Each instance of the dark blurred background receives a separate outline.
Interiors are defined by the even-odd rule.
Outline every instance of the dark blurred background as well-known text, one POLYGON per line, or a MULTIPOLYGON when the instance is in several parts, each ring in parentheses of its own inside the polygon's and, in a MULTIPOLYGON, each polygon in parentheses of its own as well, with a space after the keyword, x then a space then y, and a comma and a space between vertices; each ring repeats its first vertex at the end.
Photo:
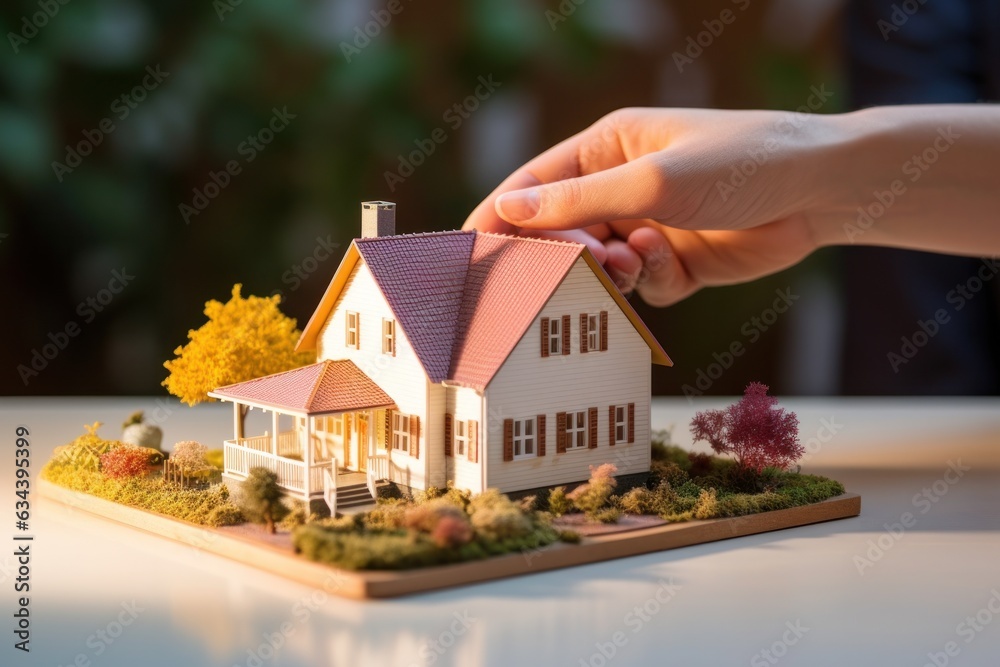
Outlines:
MULTIPOLYGON (((853 105, 840 0, 501 0, 364 2, 235 0, 154 2, 137 0, 6 1, 0 15, 6 43, 0 46, 0 271, 7 303, 1 339, 0 394, 158 394, 172 350, 201 322, 204 301, 227 298, 233 283, 244 283, 244 294, 284 294, 283 310, 305 324, 359 224, 360 200, 395 200, 399 232, 459 228, 468 213, 504 176, 532 156, 618 107, 639 105, 785 109, 834 114, 853 105), (409 156, 439 128, 445 139, 414 161, 409 156), (467 101, 483 80, 495 82, 484 100, 467 101), (43 363, 35 353, 50 343, 62 349, 43 363)), ((638 308, 677 364, 654 372, 655 393, 738 394, 749 380, 761 380, 781 394, 829 394, 845 389, 843 272, 852 260, 842 251, 824 250, 794 269, 747 285, 707 290, 669 309, 638 308), (771 319, 777 289, 799 297, 787 312, 771 319), (740 341, 746 353, 727 359, 732 343, 740 341)), ((894 370, 879 346, 879 374, 921 392, 916 362, 894 370)), ((914 333, 913 319, 888 330, 889 343, 914 333)), ((956 393, 996 393, 994 385, 958 386, 956 393)), ((881 393, 875 381, 850 392, 881 393)))

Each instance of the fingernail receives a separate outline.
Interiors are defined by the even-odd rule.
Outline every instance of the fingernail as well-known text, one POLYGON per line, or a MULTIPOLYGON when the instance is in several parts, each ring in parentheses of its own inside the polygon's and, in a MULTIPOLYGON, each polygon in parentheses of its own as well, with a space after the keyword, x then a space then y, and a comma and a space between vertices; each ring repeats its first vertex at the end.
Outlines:
POLYGON ((497 208, 504 218, 513 223, 527 221, 533 218, 538 214, 540 207, 540 199, 537 190, 529 189, 502 194, 497 200, 497 208))

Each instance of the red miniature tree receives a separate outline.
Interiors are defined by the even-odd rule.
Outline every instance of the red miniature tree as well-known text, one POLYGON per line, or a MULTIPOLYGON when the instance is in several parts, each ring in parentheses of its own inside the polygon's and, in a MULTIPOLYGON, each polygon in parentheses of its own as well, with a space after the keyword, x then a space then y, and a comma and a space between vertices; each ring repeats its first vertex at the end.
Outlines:
POLYGON ((149 451, 127 445, 111 448, 100 457, 100 467, 103 474, 108 477, 116 479, 125 479, 142 475, 146 472, 149 459, 149 451))
POLYGON ((709 442, 715 452, 732 454, 736 457, 739 467, 758 474, 768 467, 786 469, 804 454, 804 449, 798 439, 798 419, 795 414, 777 406, 777 398, 767 395, 768 386, 754 382, 747 386, 743 398, 723 410, 709 410, 697 413, 692 421, 691 430, 696 441, 704 440, 709 442))

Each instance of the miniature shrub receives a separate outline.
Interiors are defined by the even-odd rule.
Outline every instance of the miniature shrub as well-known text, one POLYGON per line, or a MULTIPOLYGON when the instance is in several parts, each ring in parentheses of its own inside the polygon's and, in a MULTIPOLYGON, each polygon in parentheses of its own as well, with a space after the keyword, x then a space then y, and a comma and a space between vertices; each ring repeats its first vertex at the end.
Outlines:
POLYGON ((245 519, 240 509, 235 505, 229 502, 224 502, 213 507, 208 513, 206 523, 213 526, 234 525, 244 523, 245 519))
POLYGON ((608 463, 595 467, 591 465, 591 476, 588 482, 578 487, 567 495, 577 509, 587 514, 593 520, 597 512, 606 507, 609 500, 617 483, 613 475, 617 472, 617 467, 613 464, 608 463))
POLYGON ((209 449, 205 455, 205 460, 207 464, 221 471, 224 469, 224 450, 220 449, 209 449))
POLYGON ((115 479, 122 479, 140 476, 146 473, 149 457, 145 451, 137 447, 126 445, 122 445, 112 448, 100 456, 100 469, 105 476, 115 479))
POLYGON ((405 510, 402 520, 402 525, 409 529, 427 533, 432 533, 436 528, 439 522, 445 518, 455 518, 467 521, 465 511, 454 505, 448 500, 443 497, 439 497, 424 503, 413 505, 405 510))
POLYGON ((572 544, 578 544, 581 540, 581 535, 575 531, 569 530, 563 530, 558 532, 558 539, 562 542, 572 544))
POLYGON ((278 484, 277 473, 269 469, 261 467, 255 467, 250 469, 248 477, 243 483, 243 492, 241 496, 241 508, 244 515, 251 521, 265 525, 266 530, 272 534, 276 532, 275 523, 283 518, 289 511, 282 502, 284 492, 278 484))
POLYGON ((617 508, 613 507, 606 507, 595 512, 590 516, 592 519, 600 523, 608 524, 617 522, 621 515, 621 511, 617 508))
POLYGON ((411 503, 403 499, 380 499, 375 509, 363 514, 362 520, 365 528, 370 531, 392 531, 400 529, 403 525, 404 516, 411 503))
POLYGON ((175 444, 174 448, 170 455, 170 460, 186 472, 199 470, 207 466, 206 456, 208 451, 207 447, 196 441, 183 441, 175 444))
POLYGON ((466 544, 473 539, 473 529, 465 515, 457 515, 447 515, 442 517, 431 532, 431 538, 439 548, 454 548, 466 544))
POLYGON ((553 515, 558 517, 569 513, 573 508, 573 503, 567 497, 565 487, 559 486, 550 490, 548 498, 548 511, 553 515))
POLYGON ((287 514, 280 520, 279 525, 284 530, 290 531, 296 527, 310 522, 317 519, 318 515, 307 512, 307 506, 303 501, 292 501, 292 506, 288 510, 287 514))
POLYGON ((623 495, 615 497, 615 505, 623 512, 634 515, 651 514, 657 513, 660 503, 656 493, 644 487, 635 487, 623 495))
POLYGON ((101 421, 90 425, 85 425, 86 433, 78 437, 68 444, 55 449, 52 461, 57 464, 70 466, 77 469, 96 471, 100 470, 100 457, 115 447, 122 446, 122 442, 114 440, 105 440, 96 434, 101 425, 101 421))
POLYGON ((690 479, 688 473, 677 464, 673 462, 657 461, 653 460, 651 464, 650 473, 646 483, 648 488, 653 489, 657 488, 661 483, 666 482, 676 487, 682 485, 690 479))
POLYGON ((717 517, 718 508, 717 491, 713 488, 708 489, 702 489, 692 511, 695 519, 710 519, 717 517))
POLYGON ((477 535, 490 541, 500 541, 521 538, 531 533, 533 529, 532 522, 513 502, 509 507, 503 507, 497 506, 480 509, 471 515, 471 523, 477 535))

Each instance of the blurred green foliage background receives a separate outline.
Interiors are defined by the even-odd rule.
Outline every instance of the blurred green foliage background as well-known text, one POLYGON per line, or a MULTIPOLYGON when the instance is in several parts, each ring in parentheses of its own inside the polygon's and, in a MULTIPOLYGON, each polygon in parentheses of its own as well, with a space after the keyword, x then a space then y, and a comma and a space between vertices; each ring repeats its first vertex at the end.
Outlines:
MULTIPOLYGON (((387 2, 225 0, 156 2, 147 0, 16 0, 0 9, 0 183, 0 270, 7 298, 0 390, 3 394, 161 394, 162 361, 203 321, 203 302, 227 297, 233 283, 244 282, 244 293, 284 293, 284 310, 305 324, 358 225, 360 200, 395 200, 399 232, 457 228, 482 197, 523 161, 619 107, 635 105, 794 108, 804 104, 815 84, 835 92, 821 112, 841 110, 834 9, 838 3, 753 2, 691 64, 679 69, 674 57, 733 1, 635 0, 402 0, 385 28, 376 22, 387 2), (387 183, 386 174, 439 126, 448 136, 402 183, 387 183), (472 93, 482 75, 501 84, 458 128, 443 122, 443 113, 472 93), (180 207, 214 191, 210 184, 234 159, 242 169, 187 222, 180 207), (295 117, 248 161, 247 140, 266 128, 277 110, 295 117), (33 376, 17 370, 49 343, 63 348, 33 376), (127 285, 111 284, 114 271, 125 272, 127 285), (58 345, 73 322, 80 330, 58 345)), ((677 393, 735 340, 744 340, 740 326, 771 303, 776 287, 821 285, 827 262, 822 254, 796 270, 749 285, 706 291, 671 309, 640 309, 678 365, 655 371, 656 393, 677 393)), ((778 322, 705 393, 734 394, 753 378, 785 393, 817 387, 787 370, 796 363, 794 317, 778 322)))

